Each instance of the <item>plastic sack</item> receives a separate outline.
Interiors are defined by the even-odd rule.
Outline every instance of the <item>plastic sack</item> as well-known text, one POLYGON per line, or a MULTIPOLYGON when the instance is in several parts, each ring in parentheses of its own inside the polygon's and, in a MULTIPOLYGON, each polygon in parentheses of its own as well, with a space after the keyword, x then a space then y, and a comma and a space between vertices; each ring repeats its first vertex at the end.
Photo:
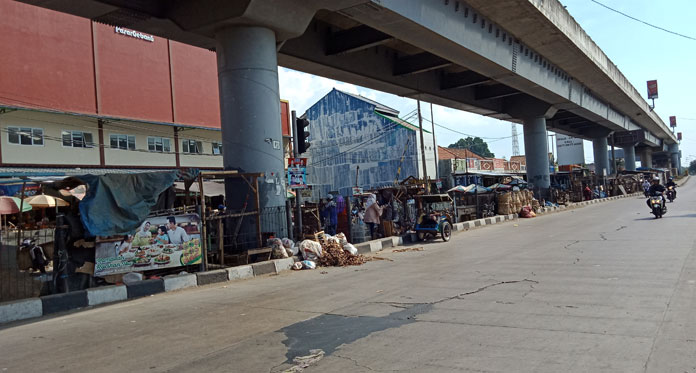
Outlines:
POLYGON ((307 260, 316 261, 322 256, 323 250, 319 243, 312 240, 305 240, 300 243, 300 252, 303 258, 307 260))
POLYGON ((133 284, 139 282, 143 280, 143 275, 140 273, 130 272, 124 275, 123 274, 122 280, 124 284, 128 285, 133 284))
POLYGON ((288 255, 283 244, 282 240, 278 238, 272 238, 267 241, 267 245, 271 247, 272 251, 272 257, 275 259, 279 259, 286 258, 289 256, 288 255))
POLYGON ((352 244, 348 243, 347 242, 344 246, 343 244, 343 249, 348 252, 352 255, 356 255, 358 254, 358 250, 352 244))
POLYGON ((295 270, 299 270, 303 269, 304 266, 303 266, 302 262, 296 262, 292 265, 292 269, 295 270))
POLYGON ((316 268, 316 264, 314 261, 308 260, 304 260, 301 262, 305 270, 306 269, 314 269, 316 268))
POLYGON ((338 233, 335 237, 337 238, 342 247, 348 244, 349 244, 346 237, 344 233, 338 233))

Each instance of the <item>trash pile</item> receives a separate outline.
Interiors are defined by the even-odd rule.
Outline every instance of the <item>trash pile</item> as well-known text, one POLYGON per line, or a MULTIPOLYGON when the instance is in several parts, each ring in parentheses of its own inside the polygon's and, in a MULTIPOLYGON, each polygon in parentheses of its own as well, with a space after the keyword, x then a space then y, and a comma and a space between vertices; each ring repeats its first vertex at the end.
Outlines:
POLYGON ((498 195, 498 213, 503 215, 512 214, 519 214, 520 217, 525 218, 530 218, 535 217, 541 206, 540 202, 534 198, 532 191, 526 189, 517 191, 516 190, 498 195))
POLYGON ((345 266, 362 265, 369 259, 359 254, 357 248, 347 241, 345 234, 339 233, 335 236, 326 235, 322 231, 316 234, 316 240, 307 239, 296 244, 292 240, 285 238, 281 239, 277 238, 272 238, 267 241, 267 245, 272 248, 272 258, 286 258, 298 255, 304 260, 295 263, 292 269, 315 269, 317 265, 326 266, 345 266))

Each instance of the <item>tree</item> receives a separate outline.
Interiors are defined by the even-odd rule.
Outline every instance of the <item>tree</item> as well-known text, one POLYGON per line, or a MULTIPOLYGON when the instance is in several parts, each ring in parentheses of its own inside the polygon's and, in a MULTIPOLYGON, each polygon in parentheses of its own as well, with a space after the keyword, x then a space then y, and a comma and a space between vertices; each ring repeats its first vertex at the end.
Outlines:
POLYGON ((484 157, 489 158, 493 158, 494 154, 489 150, 488 145, 484 140, 478 137, 468 137, 464 139, 459 139, 456 143, 449 145, 448 148, 467 149, 484 157))
POLYGON ((690 163, 689 168, 689 175, 696 175, 696 160, 692 160, 690 163))

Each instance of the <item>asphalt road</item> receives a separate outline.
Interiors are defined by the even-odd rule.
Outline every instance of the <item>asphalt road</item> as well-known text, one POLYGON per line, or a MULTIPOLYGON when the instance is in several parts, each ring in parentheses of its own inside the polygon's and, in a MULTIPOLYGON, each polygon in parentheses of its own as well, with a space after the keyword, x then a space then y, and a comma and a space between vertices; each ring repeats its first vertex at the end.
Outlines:
POLYGON ((162 294, 138 300, 7 326, 0 329, 0 372, 82 372, 257 372, 302 371, 292 359, 316 353, 318 361, 303 372, 490 372, 696 372, 696 257, 694 253, 696 188, 693 181, 679 190, 679 197, 662 220, 653 220, 643 198, 630 198, 479 229, 455 235, 449 243, 432 242, 421 246, 423 251, 396 253, 389 249, 378 256, 392 260, 376 260, 359 267, 316 269, 162 294))

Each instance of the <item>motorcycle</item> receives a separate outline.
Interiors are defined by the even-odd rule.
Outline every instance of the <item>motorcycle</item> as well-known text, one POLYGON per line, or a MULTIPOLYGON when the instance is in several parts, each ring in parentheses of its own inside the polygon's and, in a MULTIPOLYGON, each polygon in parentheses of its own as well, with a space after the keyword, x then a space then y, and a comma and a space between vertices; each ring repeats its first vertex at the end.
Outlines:
POLYGON ((20 251, 27 252, 29 253, 32 261, 32 269, 39 271, 43 274, 47 273, 46 272, 45 268, 48 262, 42 247, 37 245, 34 239, 28 238, 23 240, 20 247, 20 251))
POLYGON ((673 202, 676 197, 675 194, 676 194, 673 186, 669 186, 667 192, 667 199, 671 202, 673 202))
POLYGON ((666 205, 665 205, 664 201, 664 197, 661 195, 656 195, 658 196, 654 196, 650 197, 649 202, 652 212, 655 216, 656 219, 662 217, 667 211, 666 205))

